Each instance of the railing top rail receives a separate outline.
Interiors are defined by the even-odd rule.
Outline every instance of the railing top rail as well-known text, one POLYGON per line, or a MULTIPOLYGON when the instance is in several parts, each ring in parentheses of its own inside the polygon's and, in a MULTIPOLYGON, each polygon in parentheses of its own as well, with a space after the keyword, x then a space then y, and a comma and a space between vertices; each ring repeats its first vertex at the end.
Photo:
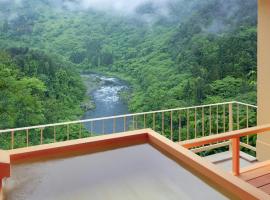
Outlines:
POLYGON ((199 146, 223 141, 228 140, 235 138, 239 138, 244 136, 262 133, 264 133, 268 131, 270 131, 270 124, 268 124, 264 125, 255 127, 238 130, 229 132, 223 133, 216 135, 206 136, 206 137, 180 142, 180 145, 186 148, 192 148, 197 147, 199 146))
POLYGON ((129 114, 120 115, 104 117, 90 119, 80 120, 66 122, 47 124, 34 126, 18 128, 8 129, 0 130, 0 133, 5 133, 18 131, 22 131, 34 129, 40 129, 50 127, 54 127, 68 125, 74 124, 85 123, 89 122, 105 120, 116 119, 127 117, 140 116, 150 114, 159 113, 176 111, 187 110, 192 109, 209 107, 237 103, 244 105, 253 106, 251 107, 256 107, 256 106, 239 102, 235 101, 229 101, 231 102, 226 102, 220 103, 210 104, 195 106, 186 107, 182 107, 171 109, 162 110, 145 112, 129 114))
POLYGON ((234 102, 241 105, 249 106, 248 107, 258 108, 259 107, 254 105, 241 102, 234 102))

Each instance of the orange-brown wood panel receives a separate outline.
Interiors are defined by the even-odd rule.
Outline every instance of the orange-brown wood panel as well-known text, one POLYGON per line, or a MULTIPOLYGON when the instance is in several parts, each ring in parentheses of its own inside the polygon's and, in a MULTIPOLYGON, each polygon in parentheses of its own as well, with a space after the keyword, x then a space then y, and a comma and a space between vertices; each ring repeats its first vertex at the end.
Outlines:
POLYGON ((139 144, 146 143, 148 139, 147 133, 143 131, 136 131, 138 132, 133 132, 126 134, 125 133, 121 134, 122 133, 112 135, 98 136, 93 138, 81 139, 73 141, 61 142, 59 143, 42 145, 26 148, 14 150, 10 150, 10 160, 12 164, 15 163, 24 162, 43 159, 50 158, 57 158, 61 157, 78 155, 79 154, 92 153, 109 150, 117 148, 139 144))
POLYGON ((10 164, 8 163, 0 163, 0 179, 7 177, 10 177, 10 164))
POLYGON ((256 169, 253 169, 249 171, 242 173, 241 172, 240 178, 243 180, 248 181, 261 176, 268 175, 266 174, 270 173, 270 165, 268 165, 266 166, 260 167, 256 169))
POLYGON ((153 131, 149 131, 149 143, 168 154, 178 162, 188 167, 188 169, 194 171, 202 176, 211 183, 218 187, 223 188, 223 190, 228 192, 232 194, 231 199, 243 199, 247 200, 256 199, 270 199, 270 196, 263 192, 259 190, 255 187, 224 171, 219 168, 210 162, 207 162, 205 159, 182 147, 162 136, 158 134, 153 131))
POLYGON ((261 187, 265 185, 270 184, 270 172, 269 170, 269 174, 268 174, 261 176, 255 178, 248 181, 248 183, 249 183, 258 188, 259 187, 261 187))
POLYGON ((233 166, 232 164, 232 169, 233 175, 238 176, 240 173, 240 138, 236 138, 232 139, 232 153, 233 153, 232 158, 233 166))
POLYGON ((216 135, 212 135, 200 138, 189 140, 188 140, 178 143, 182 146, 189 149, 191 148, 200 146, 213 143, 220 142, 228 140, 235 138, 239 138, 245 136, 256 134, 261 134, 267 131, 270 131, 270 124, 266 124, 268 125, 264 125, 250 128, 233 131, 225 133, 218 134, 216 135))
POLYGON ((270 194, 270 184, 267 184, 267 185, 261 187, 259 188, 268 194, 270 194))

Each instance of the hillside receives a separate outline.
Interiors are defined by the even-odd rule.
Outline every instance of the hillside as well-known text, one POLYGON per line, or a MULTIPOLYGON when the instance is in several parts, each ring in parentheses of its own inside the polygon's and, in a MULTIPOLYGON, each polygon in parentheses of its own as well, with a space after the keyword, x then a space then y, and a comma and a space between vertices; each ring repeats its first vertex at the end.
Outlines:
POLYGON ((27 126, 39 124, 50 123, 62 120, 75 119, 79 117, 82 114, 80 104, 84 98, 85 88, 77 72, 76 72, 69 66, 67 64, 56 57, 51 57, 43 53, 43 52, 30 50, 26 48, 12 48, 5 51, 0 51, 0 74, 1 78, 0 83, 1 96, 0 101, 0 128, 6 128, 27 126))
MULTIPOLYGON (((0 0, 0 48, 4 49, 17 48, 31 48, 30 52, 41 51, 47 54, 56 54, 65 64, 65 70, 75 71, 73 69, 87 70, 104 73, 110 73, 130 81, 133 87, 133 92, 129 98, 129 107, 131 112, 153 110, 174 107, 232 100, 238 100, 256 104, 256 20, 257 12, 255 0, 230 0, 226 1, 212 0, 180 0, 162 1, 158 4, 153 1, 149 1, 136 5, 132 10, 115 12, 91 6, 83 7, 77 1, 67 0, 37 0, 8 1, 0 0)), ((73 105, 77 108, 82 100, 82 89, 78 74, 74 76, 71 91, 65 93, 69 102, 65 105, 73 105), (80 95, 75 95, 77 91, 80 95)), ((71 111, 75 107, 54 107, 47 104, 44 108, 49 114, 51 110, 60 110, 59 117, 47 116, 35 116, 38 120, 30 124, 40 123, 46 119, 50 121, 57 121, 63 116, 74 115, 71 111), (66 108, 68 113, 61 113, 66 108)), ((44 93, 43 86, 46 82, 40 74, 31 74, 32 72, 23 73, 22 78, 36 78, 44 84, 40 86, 39 92, 44 93)), ((47 93, 54 93, 54 87, 49 87, 47 82, 47 93)), ((23 63, 29 58, 28 54, 21 57, 23 63)), ((28 62, 30 71, 37 65, 28 62)), ((41 99, 33 99, 37 104, 41 99)), ((63 88, 69 82, 63 82, 63 88)), ((45 65, 38 65, 42 70, 45 65)), ((15 120, 17 125, 22 125, 15 120)), ((51 78, 55 77, 47 75, 51 78)))

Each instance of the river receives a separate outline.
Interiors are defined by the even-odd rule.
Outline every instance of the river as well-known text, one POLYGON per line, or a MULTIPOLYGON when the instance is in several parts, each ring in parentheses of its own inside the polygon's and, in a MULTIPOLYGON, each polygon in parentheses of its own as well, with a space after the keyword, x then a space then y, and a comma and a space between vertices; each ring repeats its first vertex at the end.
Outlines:
MULTIPOLYGON (((120 91, 128 91, 129 89, 128 85, 125 82, 113 77, 107 77, 102 75, 96 74, 83 74, 82 77, 86 86, 88 89, 87 94, 91 100, 95 105, 95 107, 85 112, 82 119, 87 119, 104 117, 124 114, 128 114, 128 107, 126 103, 120 96, 120 91)), ((106 134, 114 132, 122 132, 124 129, 124 123, 123 119, 117 119, 115 129, 114 131, 114 121, 112 120, 98 121, 92 124, 90 123, 86 123, 85 126, 88 130, 96 134, 101 134, 106 133, 106 134)))

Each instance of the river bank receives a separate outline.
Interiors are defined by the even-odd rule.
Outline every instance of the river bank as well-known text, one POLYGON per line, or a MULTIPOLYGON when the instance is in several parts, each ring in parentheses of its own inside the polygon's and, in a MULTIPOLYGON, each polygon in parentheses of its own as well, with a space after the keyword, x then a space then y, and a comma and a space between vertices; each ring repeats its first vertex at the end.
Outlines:
POLYGON ((83 73, 82 72, 81 77, 86 88, 86 97, 84 101, 81 105, 81 107, 84 111, 85 112, 89 110, 95 109, 96 105, 91 96, 94 90, 95 90, 99 87, 100 87, 102 83, 101 82, 99 78, 92 75, 88 73, 83 73))
MULTIPOLYGON (((84 81, 85 85, 87 88, 87 101, 84 103, 89 104, 84 108, 91 108, 86 110, 82 118, 84 119, 95 118, 110 116, 125 114, 129 114, 127 102, 121 97, 121 93, 128 93, 129 89, 128 85, 123 81, 117 78, 98 74, 88 73, 84 73, 80 75, 84 81)), ((95 122, 95 126, 93 131, 96 133, 100 133, 105 131, 101 129, 101 122, 95 122)), ((108 125, 108 130, 106 130, 107 134, 111 132, 111 126, 108 125)), ((90 124, 85 124, 86 129, 90 129, 90 124)), ((110 124, 109 120, 107 123, 110 124)))
MULTIPOLYGON (((82 107, 84 111, 95 109, 96 105, 94 99, 92 98, 95 93, 96 90, 104 88, 104 86, 108 87, 113 86, 115 87, 107 88, 108 89, 112 89, 113 91, 114 99, 117 98, 116 101, 120 100, 127 104, 128 98, 130 94, 131 91, 129 86, 127 82, 116 77, 111 75, 103 75, 95 73, 90 72, 92 73, 87 72, 89 73, 81 73, 81 77, 86 87, 86 98, 84 102, 82 103, 81 107, 82 107)), ((103 91, 106 93, 110 92, 109 90, 107 91, 103 91)))

